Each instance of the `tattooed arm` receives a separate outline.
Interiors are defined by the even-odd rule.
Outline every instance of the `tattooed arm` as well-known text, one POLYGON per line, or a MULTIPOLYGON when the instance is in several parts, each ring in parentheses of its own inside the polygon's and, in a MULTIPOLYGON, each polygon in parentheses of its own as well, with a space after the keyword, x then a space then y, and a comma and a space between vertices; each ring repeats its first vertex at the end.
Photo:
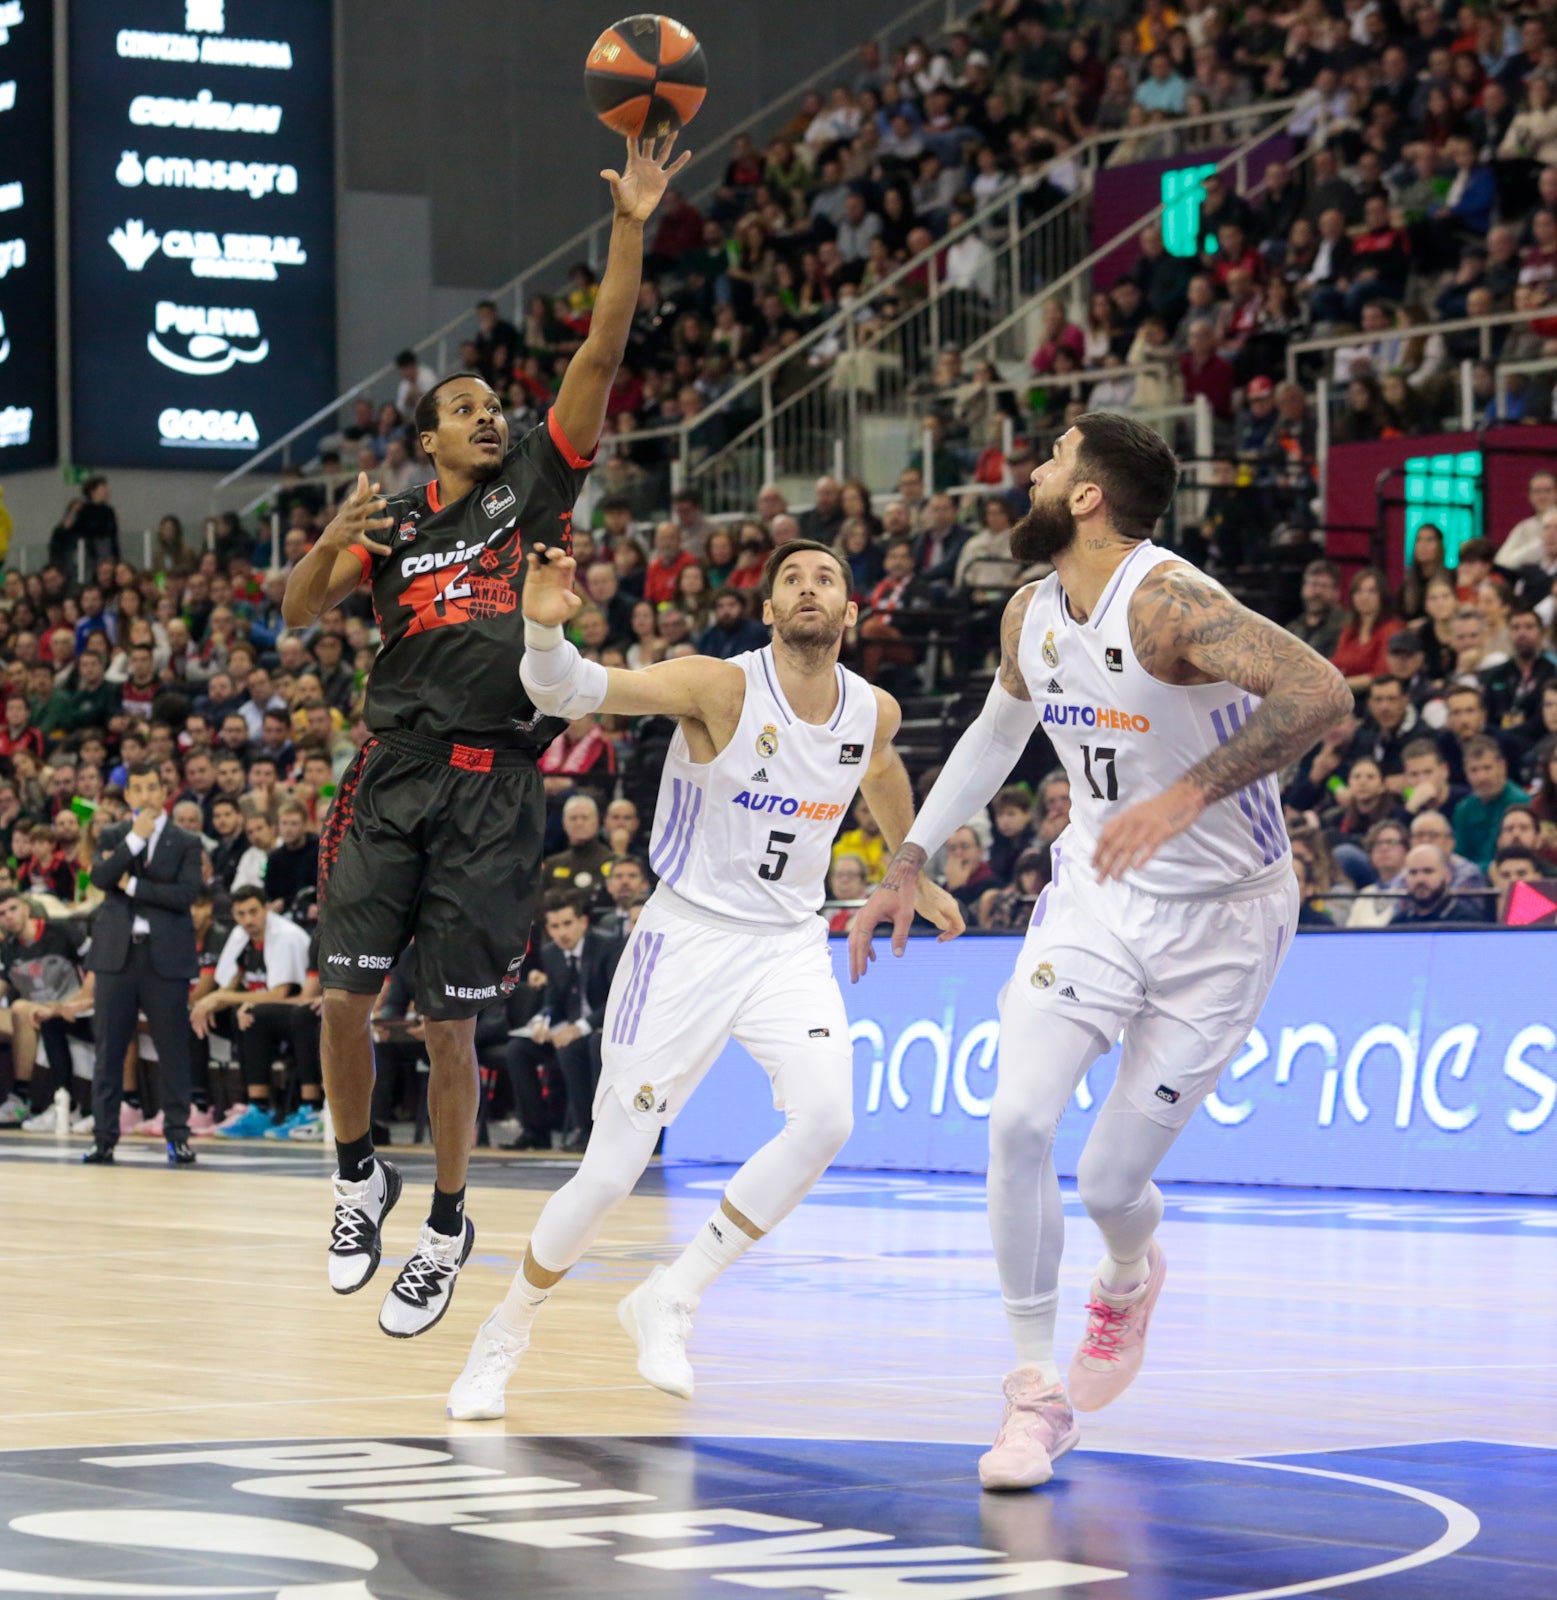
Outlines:
POLYGON ((1293 635, 1238 603, 1222 586, 1183 562, 1155 567, 1132 596, 1129 624, 1134 654, 1149 673, 1164 683, 1187 685, 1225 681, 1263 699, 1263 703, 1228 742, 1196 764, 1162 795, 1127 809, 1101 830, 1094 862, 1100 877, 1117 877, 1148 862, 1165 841, 1192 825, 1206 808, 1287 765, 1313 746, 1325 731, 1353 712, 1353 697, 1339 671, 1293 635))
POLYGON ((970 725, 946 761, 941 774, 879 885, 856 917, 850 932, 850 977, 857 982, 873 956, 871 939, 878 922, 892 922, 894 954, 903 954, 925 863, 953 832, 990 801, 1020 757, 1037 722, 1037 713, 1021 673, 1018 654, 1023 625, 1036 586, 1028 585, 1008 601, 1001 627, 1001 660, 998 677, 978 718, 970 725))

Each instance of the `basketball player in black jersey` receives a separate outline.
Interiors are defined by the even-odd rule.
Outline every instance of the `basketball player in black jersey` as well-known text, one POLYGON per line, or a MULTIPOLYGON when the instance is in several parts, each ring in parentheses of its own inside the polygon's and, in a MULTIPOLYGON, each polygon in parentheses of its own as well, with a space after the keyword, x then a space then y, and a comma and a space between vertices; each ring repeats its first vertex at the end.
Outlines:
POLYGON ((475 1233, 464 1213, 464 1189, 477 1112, 478 1076, 473 1044, 476 1014, 513 986, 524 957, 538 889, 546 806, 536 759, 564 724, 536 713, 517 677, 525 624, 518 604, 527 552, 540 546, 571 546, 570 517, 604 423, 607 397, 625 350, 640 283, 646 221, 688 156, 669 162, 673 140, 629 144, 623 171, 604 171, 616 206, 609 255, 586 341, 570 363, 546 422, 511 445, 501 399, 480 377, 464 372, 439 382, 417 405, 415 423, 437 479, 386 501, 366 476, 288 581, 283 611, 289 627, 306 627, 363 583, 370 585, 383 643, 369 680, 366 717, 371 736, 340 786, 320 846, 320 969, 323 986, 323 1073, 337 1138, 338 1170, 328 1268, 332 1289, 351 1294, 368 1282, 380 1259, 382 1219, 400 1196, 400 1174, 374 1155, 369 1132, 374 1063, 369 1018, 385 974, 412 937, 416 942, 419 1012, 426 1020, 430 1116, 437 1161, 432 1208, 416 1248, 383 1302, 379 1326, 395 1338, 420 1334, 443 1316, 475 1233))

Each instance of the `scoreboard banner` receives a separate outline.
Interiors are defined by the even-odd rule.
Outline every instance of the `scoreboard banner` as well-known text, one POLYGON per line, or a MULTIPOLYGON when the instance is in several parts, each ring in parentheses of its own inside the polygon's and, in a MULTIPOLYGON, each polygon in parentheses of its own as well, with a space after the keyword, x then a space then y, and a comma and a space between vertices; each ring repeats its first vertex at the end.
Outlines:
POLYGON ((335 394, 334 169, 331 6, 290 0, 73 0, 70 6, 73 445, 76 459, 102 466, 228 468, 268 443, 335 394))
MULTIPOLYGON (((1557 1020, 1550 1002, 1557 932, 1534 931, 1307 933, 1298 936, 1254 1032, 1168 1154, 1158 1175, 1171 1181, 1551 1195, 1557 1182, 1557 1020)), ((997 1063, 997 997, 1021 949, 1018 938, 967 936, 946 947, 915 938, 900 961, 884 948, 859 986, 848 985, 846 942, 833 940, 833 954, 851 1021, 855 1074, 855 1130, 834 1165, 857 1168, 984 1172, 997 1063)), ((743 1049, 731 1045, 665 1136, 668 1158, 742 1162, 779 1128, 766 1081, 743 1049)), ((1070 1177, 1117 1066, 1117 1048, 1091 1068, 1060 1126, 1055 1156, 1060 1174, 1070 1177)))
POLYGON ((56 260, 54 217, 54 147, 53 20, 50 0, 0 0, 0 474, 52 463, 57 459, 57 383, 55 330, 56 260))

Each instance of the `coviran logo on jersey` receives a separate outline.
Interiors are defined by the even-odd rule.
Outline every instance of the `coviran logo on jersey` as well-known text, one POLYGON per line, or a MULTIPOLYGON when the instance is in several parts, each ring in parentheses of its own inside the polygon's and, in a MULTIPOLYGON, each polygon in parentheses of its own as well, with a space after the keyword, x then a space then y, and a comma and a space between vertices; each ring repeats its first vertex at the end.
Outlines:
POLYGON ((514 584, 523 557, 517 531, 505 546, 462 543, 452 550, 426 552, 401 558, 401 573, 412 579, 401 596, 401 603, 413 613, 406 635, 476 620, 485 620, 513 613, 519 599, 514 584))
POLYGON ((732 804, 742 806, 752 812, 777 813, 786 816, 796 816, 825 823, 834 821, 842 815, 845 809, 843 804, 807 800, 803 801, 771 792, 757 793, 744 789, 732 798, 732 804))
POLYGON ((1055 704, 1051 702, 1044 704, 1041 723, 1063 726, 1076 726, 1145 733, 1151 730, 1150 718, 1111 707, 1071 704, 1055 704))

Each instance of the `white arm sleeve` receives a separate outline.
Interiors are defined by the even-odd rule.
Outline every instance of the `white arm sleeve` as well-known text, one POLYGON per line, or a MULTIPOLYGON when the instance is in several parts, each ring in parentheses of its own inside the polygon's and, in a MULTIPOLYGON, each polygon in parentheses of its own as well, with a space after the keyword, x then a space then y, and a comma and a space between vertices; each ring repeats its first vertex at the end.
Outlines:
POLYGON ((987 805, 1008 777, 1038 724, 1038 707, 1030 701, 1016 699, 995 680, 981 712, 954 747, 905 840, 925 850, 927 856, 934 856, 954 831, 987 805))
POLYGON ((527 645, 520 664, 520 678, 526 692, 538 710, 570 721, 598 709, 604 700, 607 688, 607 671, 601 664, 584 659, 575 646, 563 636, 560 628, 555 630, 556 643, 543 648, 536 641, 541 632, 526 624, 527 645))

